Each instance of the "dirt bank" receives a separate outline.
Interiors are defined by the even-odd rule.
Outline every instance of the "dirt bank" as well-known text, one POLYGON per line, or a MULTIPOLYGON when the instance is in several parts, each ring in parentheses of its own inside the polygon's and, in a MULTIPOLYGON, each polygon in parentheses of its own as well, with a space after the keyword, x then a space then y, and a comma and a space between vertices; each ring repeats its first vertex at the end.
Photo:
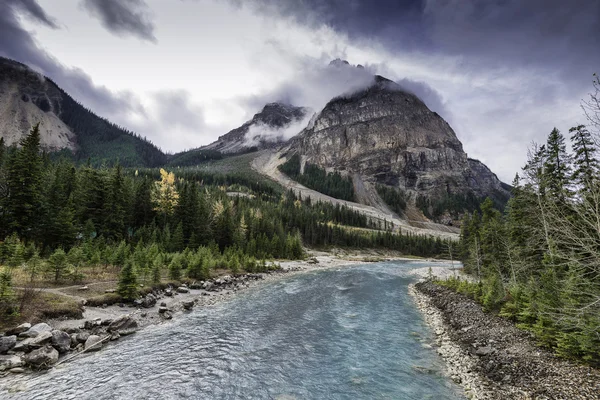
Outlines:
POLYGON ((531 334, 518 329, 509 321, 483 312, 479 305, 464 296, 429 282, 421 282, 409 288, 418 307, 422 311, 425 320, 437 336, 438 353, 445 359, 449 373, 453 379, 464 387, 468 397, 478 399, 600 399, 600 370, 575 364, 557 357, 547 351, 536 346, 531 334))

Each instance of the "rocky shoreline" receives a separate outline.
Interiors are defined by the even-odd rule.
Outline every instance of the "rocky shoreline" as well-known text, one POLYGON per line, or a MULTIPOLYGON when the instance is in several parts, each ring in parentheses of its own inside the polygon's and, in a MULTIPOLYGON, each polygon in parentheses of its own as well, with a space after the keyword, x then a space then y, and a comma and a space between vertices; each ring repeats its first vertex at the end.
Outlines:
POLYGON ((539 348, 530 334, 518 329, 509 321, 484 312, 477 303, 460 294, 426 281, 409 286, 409 291, 425 320, 436 336, 437 351, 446 362, 448 375, 464 388, 467 397, 473 399, 600 399, 600 370, 576 364, 555 356, 547 350, 539 348))

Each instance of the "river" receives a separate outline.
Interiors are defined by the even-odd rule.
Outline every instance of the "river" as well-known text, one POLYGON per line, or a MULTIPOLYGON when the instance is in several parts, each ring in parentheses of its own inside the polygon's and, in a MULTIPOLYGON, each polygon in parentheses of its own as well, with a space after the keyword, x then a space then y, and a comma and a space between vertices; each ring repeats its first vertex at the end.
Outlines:
POLYGON ((147 328, 98 353, 86 356, 42 374, 11 377, 0 385, 10 386, 12 393, 0 391, 0 398, 19 399, 277 399, 463 399, 460 389, 441 374, 443 362, 430 346, 432 338, 407 292, 407 285, 413 281, 407 271, 424 264, 413 262, 386 262, 345 267, 299 274, 253 288, 217 305, 198 309, 169 323, 147 328))

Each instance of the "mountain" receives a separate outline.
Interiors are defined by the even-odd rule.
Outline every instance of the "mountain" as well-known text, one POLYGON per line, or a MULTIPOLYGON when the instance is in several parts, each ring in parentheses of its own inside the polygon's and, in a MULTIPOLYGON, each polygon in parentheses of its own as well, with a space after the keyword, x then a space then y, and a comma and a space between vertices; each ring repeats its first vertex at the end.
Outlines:
POLYGON ((268 103, 260 112, 254 115, 252 119, 240 126, 219 137, 217 141, 201 148, 201 150, 214 150, 224 153, 237 153, 254 149, 262 149, 283 143, 303 129, 308 121, 307 120, 311 113, 311 109, 304 107, 299 107, 288 104, 276 103, 268 103))
POLYGON ((153 144, 133 133, 125 130, 95 114, 81 105, 51 80, 34 71, 25 65, 12 60, 0 57, 0 136, 4 138, 8 145, 17 143, 31 128, 36 123, 40 122, 41 141, 42 147, 48 151, 66 150, 72 153, 77 160, 89 160, 97 165, 118 160, 123 166, 161 166, 166 160, 166 155, 153 144))
MULTIPOLYGON (((292 139, 289 153, 301 155, 302 168, 308 163, 329 171, 335 170, 352 177, 355 189, 360 187, 373 192, 378 185, 386 185, 400 190, 410 203, 418 207, 429 217, 441 217, 448 209, 477 204, 482 197, 490 196, 500 206, 510 198, 509 186, 501 182, 487 167, 477 160, 469 159, 454 131, 442 117, 428 108, 423 101, 394 82, 381 76, 375 76, 371 86, 352 94, 332 99, 298 136, 292 139)), ((374 193, 357 194, 358 198, 369 199, 374 193)))

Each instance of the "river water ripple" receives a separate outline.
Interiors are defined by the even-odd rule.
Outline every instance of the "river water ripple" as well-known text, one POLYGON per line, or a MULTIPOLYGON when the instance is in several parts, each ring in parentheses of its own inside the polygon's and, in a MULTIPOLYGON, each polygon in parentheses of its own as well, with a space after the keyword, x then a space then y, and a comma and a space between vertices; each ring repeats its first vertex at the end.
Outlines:
POLYGON ((424 344, 432 339, 406 290, 412 279, 407 272, 420 264, 408 262, 389 262, 347 267, 300 274, 251 289, 215 306, 195 310, 171 323, 147 328, 98 353, 87 356, 43 374, 16 377, 0 384, 11 388, 12 394, 2 387, 0 398, 17 399, 276 399, 462 399, 459 389, 440 373, 443 365, 435 351, 424 344))

